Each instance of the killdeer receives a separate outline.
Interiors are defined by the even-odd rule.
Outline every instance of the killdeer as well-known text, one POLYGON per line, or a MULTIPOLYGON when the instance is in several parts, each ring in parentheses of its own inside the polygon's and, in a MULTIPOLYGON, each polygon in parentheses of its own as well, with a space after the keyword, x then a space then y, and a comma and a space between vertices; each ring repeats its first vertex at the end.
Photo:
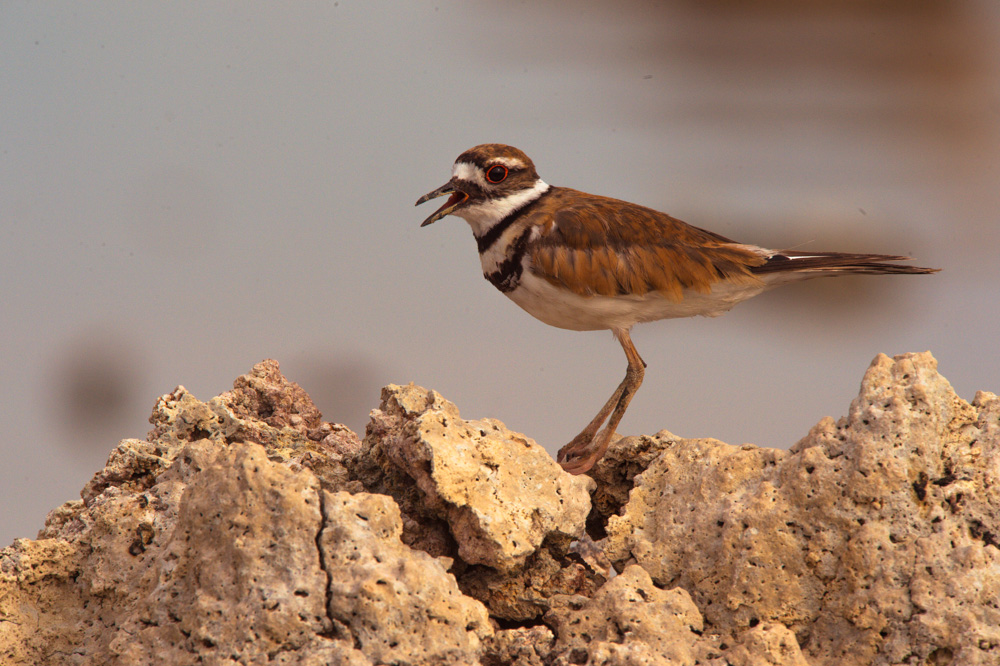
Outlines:
POLYGON ((890 255, 781 251, 740 243, 639 205, 548 184, 540 178, 532 161, 520 149, 500 144, 483 144, 465 151, 455 160, 450 181, 418 199, 417 205, 448 194, 447 202, 420 224, 424 227, 450 214, 464 218, 473 229, 485 278, 528 313, 550 325, 575 331, 610 329, 623 348, 628 362, 625 378, 590 423, 558 453, 557 460, 571 474, 587 472, 603 455, 634 394, 642 383, 645 365, 629 336, 634 324, 669 318, 721 315, 739 303, 773 287, 812 278, 853 274, 927 274, 939 270, 891 263, 910 257, 890 255))

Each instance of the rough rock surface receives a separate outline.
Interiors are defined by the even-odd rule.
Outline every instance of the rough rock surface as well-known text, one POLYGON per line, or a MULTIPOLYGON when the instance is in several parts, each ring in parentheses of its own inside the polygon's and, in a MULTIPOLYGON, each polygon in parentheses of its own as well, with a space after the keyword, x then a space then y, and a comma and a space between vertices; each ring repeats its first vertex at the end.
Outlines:
MULTIPOLYGON (((957 397, 928 353, 891 358, 878 356, 869 368, 847 416, 838 422, 825 418, 788 452, 749 446, 735 447, 712 440, 681 440, 660 432, 655 446, 660 452, 642 473, 632 475, 629 498, 618 515, 609 517, 605 547, 612 561, 638 563, 659 586, 686 588, 715 631, 734 637, 761 623, 780 623, 793 631, 810 664, 1000 664, 1000 399, 980 391, 971 405, 957 397)), ((607 466, 617 465, 617 455, 608 459, 607 466)))
POLYGON ((470 421, 462 420, 456 407, 436 393, 419 387, 391 385, 383 389, 381 409, 374 411, 362 458, 382 463, 383 480, 376 483, 386 489, 386 477, 405 487, 389 489, 391 494, 417 487, 416 501, 423 512, 443 516, 457 545, 457 555, 467 564, 480 564, 507 572, 519 568, 538 550, 546 538, 561 540, 567 545, 582 534, 591 507, 589 491, 595 483, 588 477, 567 475, 542 447, 493 419, 470 421))
POLYGON ((494 617, 521 622, 542 616, 546 607, 545 599, 555 594, 592 594, 605 580, 605 571, 588 566, 582 558, 569 552, 573 541, 583 535, 591 505, 589 492, 595 485, 589 477, 567 475, 540 445, 493 419, 463 420, 455 406, 437 393, 415 386, 391 385, 383 389, 380 409, 374 410, 361 450, 351 463, 352 473, 366 491, 390 495, 397 501, 404 517, 404 542, 433 555, 452 558, 456 564, 453 570, 464 592, 488 604, 494 617))
POLYGON ((384 495, 339 493, 326 493, 323 504, 324 528, 317 541, 329 579, 328 604, 331 619, 337 626, 336 635, 351 637, 358 649, 377 663, 424 663, 432 658, 443 662, 463 663, 473 660, 480 647, 480 639, 493 634, 486 609, 478 602, 462 594, 442 562, 420 551, 414 551, 400 541, 402 524, 398 507, 392 499, 384 495))
POLYGON ((590 599, 582 597, 555 597, 552 609, 546 619, 555 629, 558 638, 555 643, 556 664, 704 664, 709 665, 774 663, 805 666, 806 662, 792 633, 781 624, 761 625, 752 629, 741 643, 731 648, 716 634, 706 632, 703 617, 687 591, 678 587, 667 590, 658 588, 644 569, 637 565, 630 565, 618 576, 606 584, 590 599))
POLYGON ((77 499, 52 511, 36 540, 20 539, 0 552, 0 664, 467 664, 537 666, 573 664, 831 665, 836 664, 1000 664, 1000 398, 980 392, 971 405, 956 396, 928 353, 875 358, 845 419, 824 419, 788 451, 730 446, 711 439, 678 439, 667 432, 618 440, 588 477, 569 477, 534 442, 493 420, 469 421, 437 393, 414 386, 387 386, 363 441, 343 426, 325 423, 310 398, 269 360, 237 380, 232 391, 202 403, 181 387, 158 400, 147 440, 123 440, 77 499))

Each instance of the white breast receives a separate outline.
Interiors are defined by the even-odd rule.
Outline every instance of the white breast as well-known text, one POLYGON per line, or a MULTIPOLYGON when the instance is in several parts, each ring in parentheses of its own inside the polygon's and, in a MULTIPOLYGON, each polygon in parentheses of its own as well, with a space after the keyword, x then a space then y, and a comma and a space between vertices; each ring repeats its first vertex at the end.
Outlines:
POLYGON ((635 324, 663 319, 696 316, 717 316, 726 312, 738 303, 759 294, 768 287, 763 285, 738 285, 726 283, 716 284, 709 295, 685 290, 683 301, 673 302, 655 291, 639 296, 630 295, 616 296, 582 296, 556 286, 532 273, 526 265, 519 286, 506 295, 531 315, 549 325, 572 330, 628 329, 635 324))

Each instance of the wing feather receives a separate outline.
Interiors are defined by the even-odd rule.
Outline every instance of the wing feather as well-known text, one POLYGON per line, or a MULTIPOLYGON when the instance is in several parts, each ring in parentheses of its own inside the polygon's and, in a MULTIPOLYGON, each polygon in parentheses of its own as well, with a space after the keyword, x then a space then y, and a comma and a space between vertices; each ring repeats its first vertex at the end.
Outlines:
POLYGON ((713 284, 724 281, 754 284, 761 282, 752 269, 764 263, 765 258, 747 246, 736 243, 716 234, 699 229, 658 211, 625 202, 562 188, 554 188, 549 197, 555 213, 535 212, 541 233, 530 251, 531 271, 552 283, 581 295, 642 295, 657 291, 673 301, 682 301, 684 289, 703 293, 710 292, 713 284))

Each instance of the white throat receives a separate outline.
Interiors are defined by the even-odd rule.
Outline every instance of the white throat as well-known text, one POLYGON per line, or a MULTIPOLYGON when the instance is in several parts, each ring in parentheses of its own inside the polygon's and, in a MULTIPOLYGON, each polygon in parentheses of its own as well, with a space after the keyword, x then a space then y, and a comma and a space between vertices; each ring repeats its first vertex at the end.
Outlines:
POLYGON ((453 214, 466 220, 477 237, 484 235, 501 220, 514 211, 538 198, 550 189, 549 185, 539 178, 532 187, 515 192, 505 197, 487 201, 457 210, 453 214))

